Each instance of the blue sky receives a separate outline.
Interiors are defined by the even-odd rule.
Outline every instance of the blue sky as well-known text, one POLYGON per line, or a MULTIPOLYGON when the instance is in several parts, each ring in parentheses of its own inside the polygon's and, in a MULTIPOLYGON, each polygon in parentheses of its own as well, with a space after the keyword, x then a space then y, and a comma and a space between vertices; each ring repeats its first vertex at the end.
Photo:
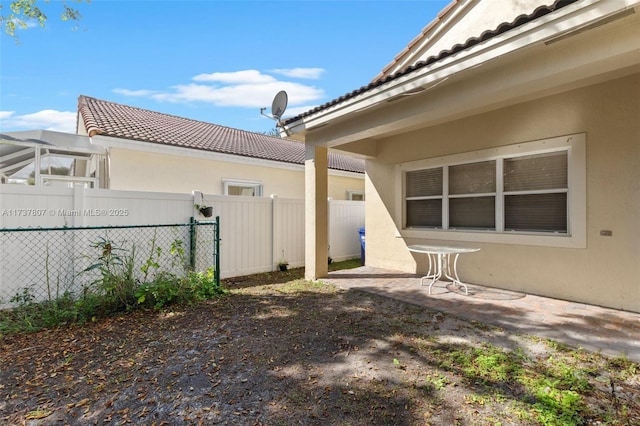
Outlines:
POLYGON ((267 132, 275 127, 275 122, 259 114, 262 106, 270 113, 272 98, 280 90, 287 90, 289 102, 285 117, 298 114, 366 85, 385 66, 423 29, 450 0, 388 1, 299 0, 295 1, 208 1, 94 0, 76 5, 84 17, 78 22, 63 22, 57 17, 61 11, 60 2, 39 3, 49 18, 45 28, 35 26, 17 32, 18 42, 5 34, 0 35, 0 132, 45 129, 75 133, 77 98, 81 95, 250 131, 267 132))

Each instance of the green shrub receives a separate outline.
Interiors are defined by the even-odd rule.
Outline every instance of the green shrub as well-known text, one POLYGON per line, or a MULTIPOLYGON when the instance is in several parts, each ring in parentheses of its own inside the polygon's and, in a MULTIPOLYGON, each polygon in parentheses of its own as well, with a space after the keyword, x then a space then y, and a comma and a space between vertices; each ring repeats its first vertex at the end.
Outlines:
POLYGON ((136 292, 137 301, 140 305, 156 309, 160 309, 175 303, 188 303, 201 301, 215 297, 223 293, 222 288, 216 284, 215 277, 215 272, 213 268, 209 268, 206 272, 199 272, 189 271, 185 277, 178 277, 174 274, 166 273, 157 274, 155 278, 152 282, 142 284, 136 292))
POLYGON ((83 323, 123 312, 144 308, 161 309, 176 303, 192 303, 216 297, 224 292, 220 286, 216 284, 215 271, 211 268, 204 272, 196 272, 189 269, 186 264, 186 257, 181 240, 174 240, 169 248, 170 257, 168 268, 164 268, 161 262, 162 248, 156 246, 155 237, 151 243, 148 257, 139 269, 138 278, 136 272, 136 250, 134 245, 130 251, 116 246, 114 242, 104 237, 90 246, 98 251, 97 258, 81 273, 93 273, 98 272, 98 276, 78 295, 67 293, 54 297, 50 295, 50 300, 38 303, 34 302, 35 298, 28 287, 23 288, 10 301, 17 306, 12 309, 0 310, 0 335, 21 332, 31 332, 46 328, 73 323, 83 323))

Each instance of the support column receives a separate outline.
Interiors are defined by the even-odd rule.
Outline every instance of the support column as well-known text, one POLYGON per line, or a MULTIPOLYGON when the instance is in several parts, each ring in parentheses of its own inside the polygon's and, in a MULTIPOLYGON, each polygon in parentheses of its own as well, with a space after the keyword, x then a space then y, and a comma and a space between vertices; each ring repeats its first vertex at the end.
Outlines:
POLYGON ((310 143, 305 143, 305 279, 312 280, 327 276, 328 272, 328 180, 328 151, 327 147, 315 146, 310 143))

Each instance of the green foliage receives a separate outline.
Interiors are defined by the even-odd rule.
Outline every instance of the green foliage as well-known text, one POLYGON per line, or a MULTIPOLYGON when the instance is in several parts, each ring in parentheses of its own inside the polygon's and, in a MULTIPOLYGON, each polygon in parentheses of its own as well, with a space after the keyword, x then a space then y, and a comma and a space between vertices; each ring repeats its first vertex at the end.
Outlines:
POLYGON ((22 291, 15 294, 10 300, 11 303, 17 304, 23 306, 27 306, 31 304, 35 298, 31 293, 29 287, 22 288, 22 291))
MULTIPOLYGON (((0 27, 4 27, 4 32, 10 36, 16 37, 15 32, 18 29, 24 29, 28 28, 30 22, 36 22, 39 26, 44 27, 48 19, 47 15, 43 11, 38 5, 38 0, 15 0, 8 3, 8 10, 6 2, 0 5, 0 27)), ((82 17, 79 11, 75 8, 69 6, 65 0, 56 3, 62 7, 60 18, 63 22, 68 20, 77 21, 82 17)), ((76 3, 80 3, 84 0, 71 0, 76 3)), ((88 4, 91 0, 86 0, 88 4)), ((49 1, 44 2, 49 4, 49 1)))
POLYGON ((96 262, 86 268, 83 272, 90 272, 96 270, 100 272, 100 277, 91 283, 97 287, 98 294, 104 295, 106 304, 111 306, 111 309, 117 311, 129 310, 135 305, 135 297, 134 295, 137 284, 135 277, 135 245, 129 254, 125 249, 117 248, 113 242, 104 238, 102 238, 91 247, 98 249, 100 254, 96 262))
POLYGON ((575 425, 582 424, 580 413, 584 408, 584 403, 581 396, 577 392, 570 390, 561 390, 556 387, 558 382, 544 381, 546 386, 538 388, 536 392, 536 398, 540 401, 534 404, 534 410, 537 414, 537 420, 546 426, 554 426, 575 425))
POLYGON ((18 305, 16 308, 8 310, 0 310, 0 336, 18 332, 34 332, 42 329, 76 322, 78 315, 74 306, 73 296, 67 293, 56 299, 39 303, 33 303, 34 298, 26 288, 10 300, 18 305))
POLYGON ((225 292, 216 281, 214 268, 209 268, 204 272, 198 272, 190 271, 188 277, 193 294, 193 298, 196 300, 203 300, 213 298, 225 292))
POLYGON ((198 302, 218 296, 224 293, 224 290, 216 284, 215 277, 215 272, 213 268, 209 268, 206 272, 199 272, 189 271, 186 276, 181 278, 169 273, 163 273, 158 275, 152 282, 146 283, 140 286, 136 293, 137 300, 140 305, 157 309, 163 308, 174 303, 187 303, 198 302))
MULTIPOLYGON (((530 419, 546 426, 582 424, 587 409, 582 395, 588 394, 593 390, 584 372, 577 367, 572 356, 574 352, 567 347, 560 348, 554 345, 559 354, 568 354, 557 359, 550 357, 543 366, 534 364, 521 350, 508 351, 490 344, 485 344, 478 347, 448 345, 444 348, 430 351, 438 361, 439 366, 448 371, 461 373, 470 384, 479 385, 496 392, 493 398, 497 400, 503 397, 502 391, 516 387, 532 397, 530 410, 520 412, 523 419, 530 419)), ((439 390, 438 383, 431 381, 439 390)))
POLYGON ((624 380, 629 377, 637 376, 640 372, 640 364, 635 363, 624 357, 617 357, 608 361, 608 367, 617 372, 616 376, 620 379, 624 380))
POLYGON ((92 274, 96 277, 79 296, 67 293, 54 297, 50 296, 49 300, 39 303, 34 302, 35 298, 29 287, 22 288, 10 301, 18 307, 8 310, 0 310, 0 335, 21 332, 31 332, 46 328, 73 323, 83 323, 107 316, 142 308, 161 309, 176 303, 185 304, 203 301, 220 295, 225 292, 216 281, 214 268, 199 272, 188 269, 185 250, 181 240, 174 240, 168 249, 169 258, 163 256, 164 250, 157 246, 155 236, 151 242, 147 258, 141 264, 137 261, 135 245, 129 250, 118 247, 116 243, 106 238, 101 238, 90 246, 98 252, 94 260, 81 274, 92 274))
POLYGON ((280 130, 278 127, 273 127, 275 128, 270 129, 267 131, 262 132, 262 134, 269 136, 276 137, 281 137, 280 130))
POLYGON ((329 271, 333 271, 356 268, 361 266, 360 262, 360 258, 353 258, 355 259, 351 259, 339 262, 335 262, 335 261, 328 265, 328 267, 329 271))
POLYGON ((444 389, 449 383, 450 385, 450 381, 446 376, 442 375, 435 375, 434 377, 430 377, 429 380, 433 385, 435 389, 440 390, 444 389))
POLYGON ((151 282, 142 284, 137 290, 135 294, 138 304, 144 306, 151 307, 158 309, 171 304, 177 300, 181 292, 182 280, 178 280, 171 274, 163 273, 157 275, 155 279, 151 282))
POLYGON ((485 381, 492 382, 506 382, 512 377, 517 377, 521 371, 521 354, 513 352, 507 352, 493 346, 488 345, 481 348, 474 348, 471 352, 471 365, 466 368, 465 372, 471 377, 485 381))

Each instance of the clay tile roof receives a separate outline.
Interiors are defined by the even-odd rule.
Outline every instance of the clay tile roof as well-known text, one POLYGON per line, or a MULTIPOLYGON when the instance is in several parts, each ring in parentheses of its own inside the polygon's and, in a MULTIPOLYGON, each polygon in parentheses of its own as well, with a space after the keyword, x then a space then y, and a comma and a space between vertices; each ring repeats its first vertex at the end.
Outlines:
MULTIPOLYGON (((81 95, 78 100, 78 120, 82 120, 89 136, 99 135, 188 148, 303 165, 305 160, 305 151, 304 144, 299 142, 180 117, 101 100, 81 95)), ((364 173, 364 160, 341 154, 330 152, 328 160, 330 169, 353 172, 364 173)))
MULTIPOLYGON (((342 96, 296 116, 284 120, 284 124, 289 124, 338 104, 366 92, 374 89, 384 84, 409 74, 417 70, 424 68, 453 55, 463 50, 468 49, 477 44, 486 41, 507 31, 511 30, 578 1, 579 0, 556 0, 553 4, 546 6, 540 6, 534 10, 531 14, 524 14, 517 17, 511 22, 505 22, 501 24, 495 29, 482 32, 480 36, 468 38, 465 42, 456 44, 448 50, 441 51, 438 55, 430 57, 406 68, 391 75, 379 78, 370 83, 342 96)), ((438 16, 440 17, 450 9, 456 2, 454 1, 445 8, 438 16)), ((415 44, 421 36, 419 36, 409 44, 415 44)), ((403 51, 397 56, 400 57, 406 51, 403 51)))

